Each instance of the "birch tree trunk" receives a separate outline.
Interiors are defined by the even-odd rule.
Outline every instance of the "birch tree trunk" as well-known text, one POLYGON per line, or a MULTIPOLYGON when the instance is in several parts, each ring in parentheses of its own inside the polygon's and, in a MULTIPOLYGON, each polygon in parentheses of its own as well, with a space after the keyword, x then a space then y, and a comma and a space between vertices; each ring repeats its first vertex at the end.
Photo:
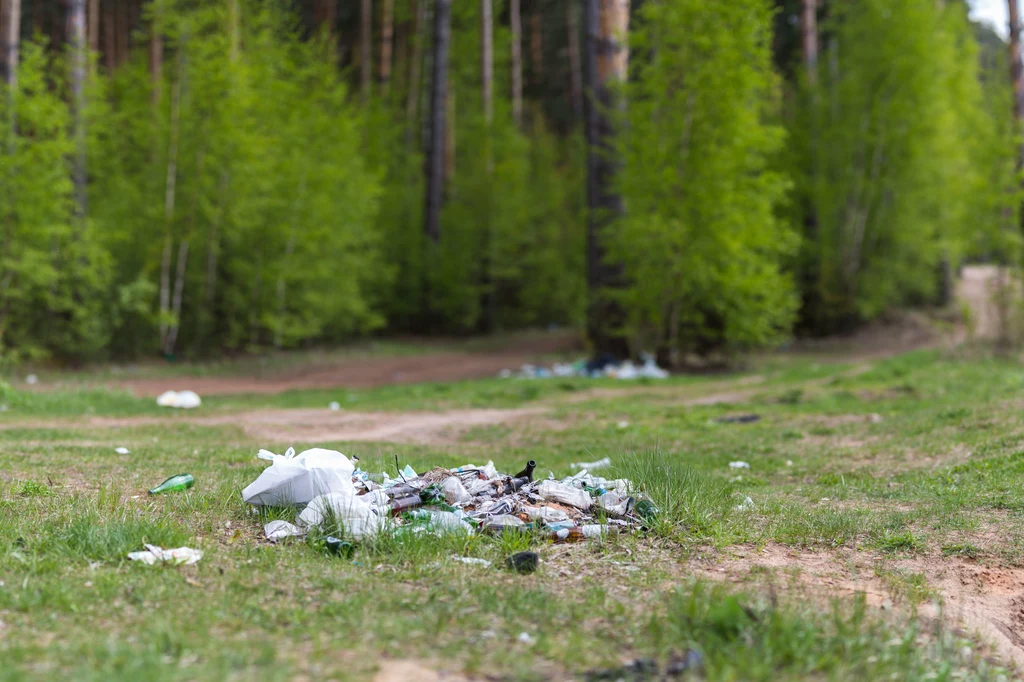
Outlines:
POLYGON ((72 51, 71 62, 72 114, 75 146, 75 158, 73 166, 73 176, 75 203, 75 216, 81 229, 87 214, 86 174, 85 99, 85 86, 87 66, 86 19, 86 0, 69 0, 68 31, 72 51))
MULTIPOLYGON (((4 0, 3 9, 3 24, 5 33, 2 37, 3 50, 0 56, 3 60, 0 70, 0 79, 7 84, 10 89, 8 95, 13 102, 14 90, 17 85, 17 75, 19 60, 21 13, 21 0, 4 0)), ((13 107, 11 111, 13 121, 13 107)))
POLYGON ((173 226, 176 192, 178 144, 181 90, 184 73, 184 46, 179 46, 176 75, 171 94, 171 110, 170 135, 165 192, 164 228, 165 234, 161 264, 160 287, 160 344, 161 350, 166 345, 169 326, 171 291, 170 274, 173 243, 173 226))
POLYGON ((430 136, 427 148, 425 173, 426 177, 426 194, 424 231, 428 238, 435 242, 440 241, 440 211, 443 203, 446 139, 447 70, 448 50, 450 39, 451 7, 452 0, 436 0, 435 8, 430 109, 430 136))
POLYGON ((522 98, 522 34, 520 0, 510 0, 511 54, 511 67, 512 101, 513 117, 517 126, 521 127, 523 103, 522 98))
POLYGON ((605 263, 605 250, 602 243, 602 230, 624 211, 622 200, 613 187, 618 165, 613 156, 614 126, 608 115, 624 105, 613 96, 612 83, 626 80, 628 68, 628 50, 625 42, 629 21, 629 0, 585 0, 586 18, 586 80, 588 91, 586 122, 586 134, 588 151, 587 170, 588 220, 586 253, 589 301, 587 318, 588 336, 596 353, 613 355, 619 358, 627 357, 629 352, 627 340, 618 331, 625 321, 622 309, 607 296, 608 290, 621 286, 622 274, 620 265, 605 263))
MULTIPOLYGON (((1009 48, 1010 78, 1014 96, 1013 111, 1016 128, 1015 132, 1019 136, 1022 132, 1022 123, 1024 123, 1024 64, 1022 64, 1021 39, 1021 21, 1018 0, 1008 0, 1009 30, 1009 48)), ((1024 144, 1017 149, 1017 165, 1018 171, 1024 168, 1024 144)))

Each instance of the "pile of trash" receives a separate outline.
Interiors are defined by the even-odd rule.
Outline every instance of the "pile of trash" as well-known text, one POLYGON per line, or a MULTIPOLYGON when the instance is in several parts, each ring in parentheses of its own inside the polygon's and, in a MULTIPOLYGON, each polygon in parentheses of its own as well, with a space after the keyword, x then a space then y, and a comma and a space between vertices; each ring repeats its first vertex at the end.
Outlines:
POLYGON ((265 525, 265 534, 271 541, 303 536, 315 528, 333 533, 339 528, 351 540, 367 540, 387 532, 398 538, 406 534, 487 533, 531 533, 558 542, 578 541, 638 530, 657 516, 659 509, 649 500, 635 496, 630 480, 595 477, 585 468, 559 481, 551 473, 546 480, 534 480, 536 464, 532 459, 514 476, 497 471, 492 461, 483 466, 468 464, 453 470, 436 468, 419 475, 408 465, 394 479, 385 473, 373 474, 357 469, 354 462, 340 452, 317 448, 296 455, 291 447, 283 456, 262 449, 257 456, 272 463, 242 493, 244 501, 255 506, 300 508, 294 523, 278 519, 265 525))
POLYGON ((642 354, 642 364, 636 365, 630 359, 622 362, 610 356, 603 356, 590 361, 578 360, 573 363, 556 363, 550 367, 537 366, 525 363, 517 373, 505 368, 498 374, 502 378, 525 378, 530 379, 562 377, 609 378, 624 380, 647 379, 664 379, 669 377, 669 373, 657 365, 653 357, 648 354, 642 354))

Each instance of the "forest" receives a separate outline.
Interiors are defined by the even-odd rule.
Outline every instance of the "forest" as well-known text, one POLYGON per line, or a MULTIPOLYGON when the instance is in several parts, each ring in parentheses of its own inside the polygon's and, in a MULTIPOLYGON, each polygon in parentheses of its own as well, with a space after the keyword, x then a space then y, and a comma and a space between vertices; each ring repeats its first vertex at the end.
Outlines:
POLYGON ((1009 45, 988 27, 971 23, 964 0, 96 0, 0 0, 0 363, 189 357, 338 343, 380 334, 463 335, 555 326, 586 329, 593 350, 624 356, 649 349, 664 363, 779 344, 791 336, 847 332, 898 307, 944 304, 953 272, 966 260, 1017 266, 1021 259, 1021 79, 1019 21, 1013 0, 1009 45))

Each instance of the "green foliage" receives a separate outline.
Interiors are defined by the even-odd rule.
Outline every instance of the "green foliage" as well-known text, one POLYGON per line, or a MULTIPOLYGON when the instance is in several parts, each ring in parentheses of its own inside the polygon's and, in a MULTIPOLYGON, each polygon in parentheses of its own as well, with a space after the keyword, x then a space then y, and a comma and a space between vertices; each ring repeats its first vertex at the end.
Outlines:
POLYGON ((825 29, 829 35, 819 67, 817 85, 801 89, 799 112, 791 118, 792 150, 801 156, 793 173, 798 185, 799 221, 806 226, 802 268, 807 304, 804 318, 816 329, 829 330, 874 317, 890 307, 934 300, 939 280, 937 269, 942 261, 955 263, 966 254, 997 250, 1006 253, 1019 239, 1008 235, 1008 218, 1013 212, 1013 147, 1008 128, 1010 108, 1005 85, 988 87, 984 97, 979 76, 978 50, 963 4, 913 0, 897 3, 873 0, 855 6, 837 5, 825 29))
POLYGON ((787 334, 795 308, 793 286, 780 265, 797 244, 789 229, 773 214, 787 187, 787 180, 768 165, 783 141, 782 129, 768 121, 776 107, 776 80, 771 67, 771 10, 763 0, 722 3, 683 0, 676 2, 652 2, 644 4, 630 42, 639 62, 627 91, 628 115, 620 146, 624 163, 619 179, 628 214, 609 233, 612 259, 623 263, 630 283, 621 300, 629 311, 632 332, 642 346, 694 352, 716 347, 734 348, 773 342, 787 334))
POLYGON ((110 262, 107 254, 99 243, 95 223, 74 218, 69 159, 75 148, 69 136, 70 115, 68 106, 50 84, 60 80, 59 61, 51 58, 40 41, 24 44, 16 89, 0 87, 0 281, 0 358, 18 359, 51 356, 90 356, 103 347, 109 337, 109 308, 103 296, 109 283, 110 262))

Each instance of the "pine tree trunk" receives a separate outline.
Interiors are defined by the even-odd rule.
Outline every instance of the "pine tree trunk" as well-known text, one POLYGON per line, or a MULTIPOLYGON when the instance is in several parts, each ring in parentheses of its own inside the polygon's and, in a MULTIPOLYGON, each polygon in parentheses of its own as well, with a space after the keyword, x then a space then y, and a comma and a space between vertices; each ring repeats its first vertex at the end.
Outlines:
POLYGON ((540 8, 540 3, 535 0, 532 9, 530 18, 531 48, 531 68, 533 79, 533 84, 536 88, 542 86, 544 74, 544 69, 542 20, 540 8))
POLYGON ((116 16, 117 26, 116 37, 117 35, 117 53, 116 64, 118 67, 126 62, 128 57, 130 33, 128 17, 127 0, 117 0, 117 12, 116 16))
POLYGON ((390 82, 392 67, 393 42, 394 0, 383 0, 382 10, 379 75, 379 79, 382 94, 387 94, 390 82))
POLYGON ((74 137, 76 149, 73 167, 73 176, 75 203, 75 216, 81 230, 87 214, 86 174, 85 99, 85 86, 87 66, 86 9, 85 0, 69 0, 68 29, 72 52, 71 64, 72 113, 74 137))
POLYGON ((589 299, 587 320, 588 334, 595 353, 612 355, 619 358, 628 357, 629 350, 626 338, 617 332, 626 321, 622 309, 607 296, 609 290, 622 286, 621 266, 605 262, 605 250, 602 243, 602 232, 610 222, 623 213, 623 204, 613 185, 618 165, 613 156, 615 128, 609 115, 622 107, 623 102, 616 100, 609 84, 626 79, 628 66, 628 51, 624 42, 629 23, 629 0, 585 0, 586 30, 586 81, 588 92, 586 122, 586 134, 588 150, 587 169, 588 220, 586 253, 589 299))
POLYGON ((419 99, 423 50, 423 38, 427 0, 416 0, 414 12, 415 17, 413 30, 412 51, 409 67, 408 95, 406 109, 407 121, 406 142, 408 147, 412 147, 413 133, 416 125, 417 107, 419 99))
POLYGON ((584 106, 582 84, 582 72, 577 11, 578 3, 570 1, 565 3, 567 11, 568 44, 570 79, 570 93, 572 109, 577 117, 582 115, 584 106))
MULTIPOLYGON (((163 30, 161 13, 157 10, 153 15, 150 31, 150 43, 149 62, 152 91, 151 95, 154 118, 157 118, 162 92, 163 46, 163 30)), ((152 0, 155 8, 159 8, 158 0, 152 0)))
MULTIPOLYGON (((0 72, 0 80, 7 84, 10 89, 8 93, 9 98, 13 99, 15 88, 17 84, 17 75, 19 59, 21 12, 21 0, 4 0, 3 8, 4 14, 2 23, 5 34, 1 36, 3 48, 1 57, 3 60, 0 72)), ((11 112, 13 121, 13 109, 11 112)))
POLYGON ((803 63, 807 73, 808 82, 813 86, 817 80, 818 43, 817 22, 817 0, 802 0, 801 24, 802 52, 803 63))
POLYGON ((368 101, 370 95, 372 66, 372 0, 361 0, 360 56, 361 90, 364 101, 368 101))
POLYGON ((115 69, 117 52, 116 43, 115 14, 115 0, 106 0, 103 15, 104 61, 108 74, 115 69))
POLYGON ((522 33, 520 0, 510 0, 511 52, 511 63, 512 103, 513 117, 516 125, 522 127, 522 111, 523 107, 522 92, 522 33))
MULTIPOLYGON (((485 167, 488 177, 493 176, 493 137, 492 130, 494 115, 493 88, 493 13, 492 0, 481 0, 481 78, 484 119, 487 130, 487 136, 485 142, 485 167)), ((496 301, 494 275, 495 253, 495 240, 493 224, 491 216, 491 197, 493 193, 493 183, 488 188, 484 233, 485 241, 482 263, 485 317, 484 322, 487 331, 493 331, 496 325, 496 301)))
POLYGON ((445 149, 445 170, 444 187, 448 188, 455 174, 456 162, 456 103, 455 82, 448 83, 446 101, 446 126, 445 149))
POLYGON ((430 107, 430 137, 427 149, 425 174, 427 180, 424 231, 428 238, 435 242, 440 241, 440 213, 443 201, 446 141, 446 129, 445 112, 447 101, 447 68, 451 18, 451 0, 436 0, 435 8, 430 107))
POLYGON ((100 18, 100 0, 89 0, 87 20, 88 24, 88 39, 89 49, 93 52, 98 52, 99 48, 100 18))

